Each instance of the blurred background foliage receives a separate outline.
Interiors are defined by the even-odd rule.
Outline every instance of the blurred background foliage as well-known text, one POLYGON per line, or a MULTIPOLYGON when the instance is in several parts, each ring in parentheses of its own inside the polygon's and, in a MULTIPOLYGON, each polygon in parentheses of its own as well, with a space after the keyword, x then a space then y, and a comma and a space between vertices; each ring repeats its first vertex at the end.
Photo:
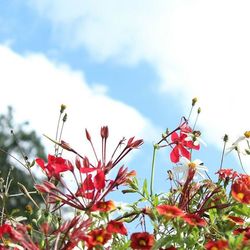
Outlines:
MULTIPOLYGON (((14 213, 22 215, 24 211, 27 213, 27 205, 33 205, 29 198, 22 194, 18 182, 25 186, 28 191, 35 191, 34 187, 34 183, 27 169, 18 162, 14 157, 20 161, 25 165, 30 164, 38 157, 45 159, 45 150, 41 142, 41 138, 37 135, 35 131, 30 129, 28 122, 23 122, 17 125, 13 116, 13 108, 8 106, 6 113, 0 115, 0 195, 1 193, 0 205, 1 211, 4 204, 6 214, 7 211, 9 215, 14 213), (4 195, 8 177, 11 184, 8 192, 8 196, 4 195), (18 194, 18 196, 12 196, 18 194)), ((30 196, 39 204, 42 201, 41 196, 35 193, 30 196)))

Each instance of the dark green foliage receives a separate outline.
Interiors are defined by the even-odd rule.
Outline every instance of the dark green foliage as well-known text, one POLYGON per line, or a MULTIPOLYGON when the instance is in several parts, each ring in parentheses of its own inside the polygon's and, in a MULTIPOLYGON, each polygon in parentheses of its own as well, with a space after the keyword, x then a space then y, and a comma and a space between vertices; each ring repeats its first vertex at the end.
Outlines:
MULTIPOLYGON (((10 211, 20 213, 25 210, 25 205, 32 204, 28 198, 24 196, 19 196, 11 198, 11 195, 21 193, 18 184, 18 182, 24 185, 28 191, 35 191, 34 187, 34 183, 27 169, 21 164, 12 157, 13 156, 23 163, 24 165, 31 164, 34 158, 38 157, 45 158, 44 148, 41 143, 40 139, 37 135, 35 131, 31 131, 28 127, 28 123, 26 122, 16 125, 13 116, 13 111, 11 107, 10 106, 5 114, 0 114, 0 149, 1 147, 0 156, 0 177, 4 180, 3 187, 6 183, 6 181, 9 171, 11 171, 10 178, 12 181, 7 197, 5 197, 5 211, 12 212, 10 211)), ((42 197, 36 194, 31 196, 39 203, 42 197)), ((3 201, 3 195, 0 199, 1 203, 0 205, 2 209, 3 201)))

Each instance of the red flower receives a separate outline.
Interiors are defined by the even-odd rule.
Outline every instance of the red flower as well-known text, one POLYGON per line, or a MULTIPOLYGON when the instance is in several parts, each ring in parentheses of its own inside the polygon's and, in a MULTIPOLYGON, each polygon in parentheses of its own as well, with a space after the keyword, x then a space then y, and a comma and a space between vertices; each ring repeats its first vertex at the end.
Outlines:
POLYGON ((113 210, 116 208, 114 202, 111 200, 107 201, 100 201, 93 205, 93 208, 92 206, 91 211, 95 211, 106 212, 113 210))
POLYGON ((250 186, 248 180, 249 179, 242 178, 244 179, 239 178, 233 183, 231 189, 231 193, 234 199, 242 203, 246 204, 250 204, 250 186))
POLYGON ((112 220, 108 223, 107 229, 106 230, 111 233, 118 233, 123 235, 127 235, 127 230, 123 224, 123 223, 118 221, 112 220))
POLYGON ((13 230, 11 226, 7 224, 2 224, 4 225, 0 226, 0 237, 2 237, 6 234, 11 235, 13 230))
POLYGON ((229 246, 227 241, 223 240, 218 240, 216 241, 209 241, 207 244, 206 242, 205 248, 206 246, 206 250, 229 250, 229 246))
POLYGON ((104 172, 100 169, 98 169, 97 173, 94 178, 94 184, 96 189, 99 190, 103 189, 105 186, 105 176, 104 172))
POLYGON ((112 235, 105 230, 103 229, 97 229, 93 230, 88 234, 88 238, 86 240, 88 244, 89 247, 91 248, 95 246, 101 246, 107 243, 107 241, 111 239, 112 235))
POLYGON ((67 170, 73 171, 73 165, 69 162, 71 161, 66 160, 61 157, 57 157, 52 155, 48 155, 48 162, 46 165, 43 159, 39 158, 36 159, 36 163, 43 169, 48 177, 49 178, 51 178, 53 175, 55 178, 59 178, 59 174, 62 172, 69 171, 67 170))
POLYGON ((217 172, 215 173, 219 175, 219 179, 222 180, 227 180, 225 179, 233 180, 237 177, 239 176, 237 172, 232 169, 222 169, 217 172))
POLYGON ((164 215, 164 217, 168 218, 166 219, 171 219, 173 218, 180 217, 184 216, 184 212, 180 209, 175 206, 165 205, 160 205, 156 207, 157 210, 160 215, 164 215))
POLYGON ((152 249, 153 246, 155 241, 154 235, 147 233, 149 232, 144 232, 140 233, 141 232, 137 233, 133 233, 131 236, 131 242, 130 246, 132 249, 143 250, 148 250, 152 249))
POLYGON ((190 159, 190 153, 185 147, 185 146, 187 143, 184 139, 188 136, 185 134, 178 135, 177 132, 175 132, 171 134, 171 139, 173 144, 175 144, 175 145, 172 150, 170 154, 170 158, 172 162, 176 163, 179 162, 181 156, 183 156, 187 158, 188 159, 190 159))
POLYGON ((86 177, 81 186, 77 191, 76 194, 76 196, 81 196, 87 199, 91 199, 92 200, 94 196, 94 191, 95 187, 93 182, 92 180, 92 176, 91 174, 87 174, 86 177))
POLYGON ((195 214, 187 214, 182 217, 184 221, 185 221, 189 224, 195 226, 204 226, 206 225, 206 221, 199 216, 195 214))

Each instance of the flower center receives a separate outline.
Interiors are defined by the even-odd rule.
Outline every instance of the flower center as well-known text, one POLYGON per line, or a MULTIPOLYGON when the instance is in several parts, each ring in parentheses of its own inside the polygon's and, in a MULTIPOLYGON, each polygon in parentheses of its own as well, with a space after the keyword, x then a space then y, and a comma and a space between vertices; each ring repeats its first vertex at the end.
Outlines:
POLYGON ((138 243, 139 243, 139 246, 146 246, 146 241, 144 239, 140 239, 138 243))
POLYGON ((101 243, 104 241, 104 240, 103 236, 100 235, 96 237, 96 241, 97 241, 101 243))
POLYGON ((244 197, 244 194, 242 193, 238 193, 237 196, 241 201, 244 197))
POLYGON ((107 208, 107 205, 105 203, 101 203, 100 206, 100 208, 105 209, 107 208))
POLYGON ((194 169, 196 168, 196 164, 194 162, 190 162, 189 164, 188 162, 188 167, 194 169))
POLYGON ((214 246, 210 249, 213 250, 220 250, 216 247, 214 246))
POLYGON ((244 134, 244 135, 246 138, 250 138, 250 131, 246 131, 244 134))

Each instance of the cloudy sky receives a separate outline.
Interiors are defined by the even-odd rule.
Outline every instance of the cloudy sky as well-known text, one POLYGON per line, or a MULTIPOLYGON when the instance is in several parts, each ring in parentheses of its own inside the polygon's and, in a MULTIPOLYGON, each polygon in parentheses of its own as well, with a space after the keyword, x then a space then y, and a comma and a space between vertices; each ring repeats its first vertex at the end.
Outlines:
MULTIPOLYGON (((69 118, 65 130, 64 139, 81 151, 85 150, 83 130, 86 126, 94 134, 98 134, 100 125, 110 125, 111 144, 120 139, 123 135, 143 137, 145 141, 144 147, 130 161, 130 168, 136 168, 142 178, 149 175, 152 150, 152 144, 157 141, 166 128, 174 129, 179 123, 180 116, 188 114, 192 97, 197 96, 202 110, 198 125, 207 144, 195 158, 200 158, 209 169, 212 176, 219 165, 222 143, 221 138, 227 132, 232 141, 249 129, 249 114, 248 99, 250 87, 250 14, 250 2, 246 0, 212 0, 208 1, 198 0, 160 0, 156 1, 144 0, 131 1, 109 0, 104 1, 66 0, 2 0, 0 11, 0 84, 1 88, 0 111, 4 113, 7 105, 13 105, 17 121, 29 120, 32 128, 36 129, 39 135, 46 134, 54 136, 60 103, 66 104, 69 118)), ((158 177, 163 185, 166 178, 166 170, 172 167, 167 150, 160 152, 158 160, 158 177)), ((226 160, 226 167, 240 169, 235 159, 229 156, 226 160)))

